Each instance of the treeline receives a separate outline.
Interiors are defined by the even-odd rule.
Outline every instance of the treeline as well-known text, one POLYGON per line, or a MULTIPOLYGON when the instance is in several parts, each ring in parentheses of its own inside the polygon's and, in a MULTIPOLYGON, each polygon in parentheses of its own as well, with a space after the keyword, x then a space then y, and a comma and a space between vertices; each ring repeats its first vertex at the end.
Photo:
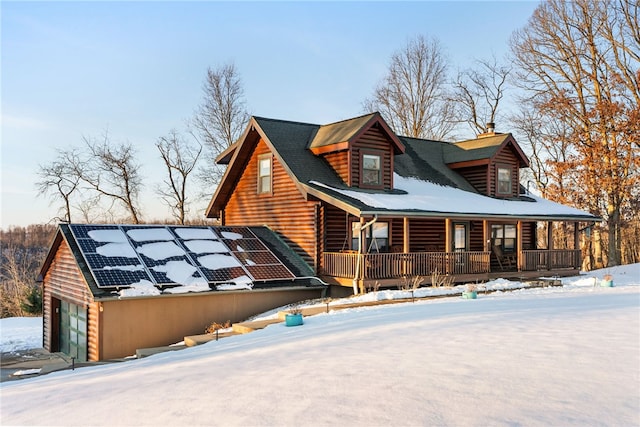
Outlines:
POLYGON ((36 281, 39 272, 56 229, 55 225, 47 224, 38 224, 24 227, 10 227, 5 230, 0 230, 0 318, 33 315, 42 313, 42 299, 41 290, 36 281))

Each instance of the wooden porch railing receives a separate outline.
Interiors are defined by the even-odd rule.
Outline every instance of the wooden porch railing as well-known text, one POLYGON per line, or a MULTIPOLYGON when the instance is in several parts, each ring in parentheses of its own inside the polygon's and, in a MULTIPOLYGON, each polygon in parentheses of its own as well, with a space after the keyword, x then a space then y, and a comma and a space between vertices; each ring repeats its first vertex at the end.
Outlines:
POLYGON ((327 252, 323 254, 323 269, 325 274, 333 277, 354 278, 356 274, 357 262, 360 256, 360 272, 359 277, 366 279, 384 279, 420 276, 429 276, 436 270, 443 274, 463 274, 486 273, 490 271, 490 252, 475 251, 473 252, 454 252, 450 253, 436 252, 388 253, 361 254, 353 253, 339 253, 327 252))
POLYGON ((549 271, 557 269, 568 269, 566 268, 579 269, 581 266, 581 250, 576 250, 565 249, 561 250, 522 250, 523 259, 522 266, 522 271, 549 271))

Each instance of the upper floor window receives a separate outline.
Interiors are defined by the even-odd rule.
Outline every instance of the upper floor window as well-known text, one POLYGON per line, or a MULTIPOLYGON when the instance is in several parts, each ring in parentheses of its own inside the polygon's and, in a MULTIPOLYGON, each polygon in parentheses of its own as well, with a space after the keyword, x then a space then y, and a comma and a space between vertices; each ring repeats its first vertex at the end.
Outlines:
POLYGON ((362 177, 361 181, 363 185, 374 186, 379 186, 382 184, 381 175, 381 157, 378 155, 366 154, 362 154, 362 177))
POLYGON ((497 171, 497 193, 505 195, 512 194, 512 168, 503 166, 498 166, 497 171))
POLYGON ((272 177, 272 159, 271 154, 265 154, 258 156, 258 177, 257 190, 258 194, 266 194, 271 193, 272 177))

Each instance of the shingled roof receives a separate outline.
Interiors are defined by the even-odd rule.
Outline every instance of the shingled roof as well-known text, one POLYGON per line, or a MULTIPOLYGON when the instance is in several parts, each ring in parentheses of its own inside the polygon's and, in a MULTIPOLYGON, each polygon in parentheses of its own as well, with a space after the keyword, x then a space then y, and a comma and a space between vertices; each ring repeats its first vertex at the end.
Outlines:
MULTIPOLYGON (((518 157, 522 166, 528 166, 528 160, 515 141, 511 134, 500 134, 454 143, 395 136, 377 112, 351 119, 326 125, 321 125, 258 117, 252 117, 243 137, 218 158, 219 163, 230 165, 207 211, 207 215, 214 216, 222 209, 232 190, 235 180, 243 169, 254 143, 261 137, 302 192, 325 201, 355 215, 363 212, 388 211, 387 207, 379 210, 368 202, 372 198, 365 196, 378 194, 384 197, 408 193, 398 188, 386 190, 354 188, 346 185, 322 155, 315 154, 348 148, 347 141, 351 141, 363 132, 374 121, 380 122, 394 144, 394 173, 402 178, 413 179, 475 194, 482 197, 467 180, 449 166, 453 164, 493 158, 501 149, 511 144, 518 157), (233 173, 229 174, 229 169, 236 169, 233 173)), ((409 215, 420 214, 419 209, 405 209, 401 210, 409 215)), ((504 215, 510 215, 506 206, 504 215)))

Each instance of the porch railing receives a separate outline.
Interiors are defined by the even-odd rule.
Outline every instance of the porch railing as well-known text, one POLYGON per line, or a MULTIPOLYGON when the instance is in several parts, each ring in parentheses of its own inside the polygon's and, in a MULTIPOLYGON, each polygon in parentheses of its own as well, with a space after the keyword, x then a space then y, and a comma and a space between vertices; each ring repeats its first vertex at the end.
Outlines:
POLYGON ((522 271, 538 271, 573 268, 571 269, 579 269, 581 266, 581 250, 576 250, 565 249, 561 250, 522 250, 523 259, 522 266, 522 271))
POLYGON ((472 251, 470 252, 453 252, 449 253, 437 252, 389 253, 360 254, 354 253, 344 253, 324 252, 323 257, 323 268, 325 274, 334 277, 355 278, 358 262, 360 256, 360 277, 367 279, 385 279, 409 276, 429 276, 436 270, 443 274, 465 274, 486 273, 490 271, 490 252, 472 251))

